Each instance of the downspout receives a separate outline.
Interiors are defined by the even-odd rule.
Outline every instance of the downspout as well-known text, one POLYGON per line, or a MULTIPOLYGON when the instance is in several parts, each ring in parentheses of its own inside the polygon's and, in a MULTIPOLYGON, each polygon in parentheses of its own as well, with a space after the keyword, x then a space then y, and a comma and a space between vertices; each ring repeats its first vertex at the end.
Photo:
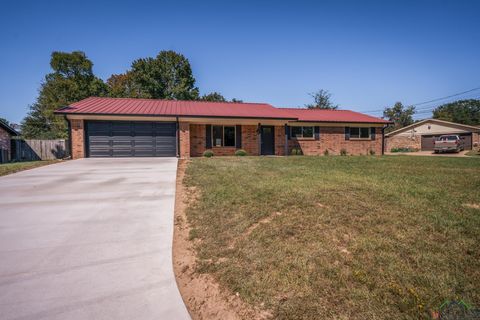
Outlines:
POLYGON ((177 115, 176 118, 176 136, 177 152, 177 158, 180 158, 180 141, 179 124, 179 119, 177 115))
POLYGON ((70 158, 71 160, 72 158, 72 141, 71 128, 71 124, 69 120, 65 114, 64 117, 65 121, 67 121, 68 139, 68 150, 70 158))

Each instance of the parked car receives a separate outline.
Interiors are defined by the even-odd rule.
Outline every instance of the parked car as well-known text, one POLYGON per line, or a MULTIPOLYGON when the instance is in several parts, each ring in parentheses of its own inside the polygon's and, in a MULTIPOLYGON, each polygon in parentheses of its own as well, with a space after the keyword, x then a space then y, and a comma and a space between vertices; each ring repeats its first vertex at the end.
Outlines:
POLYGON ((437 153, 446 151, 450 151, 459 152, 464 150, 464 143, 462 139, 457 135, 441 135, 434 143, 434 152, 437 153))

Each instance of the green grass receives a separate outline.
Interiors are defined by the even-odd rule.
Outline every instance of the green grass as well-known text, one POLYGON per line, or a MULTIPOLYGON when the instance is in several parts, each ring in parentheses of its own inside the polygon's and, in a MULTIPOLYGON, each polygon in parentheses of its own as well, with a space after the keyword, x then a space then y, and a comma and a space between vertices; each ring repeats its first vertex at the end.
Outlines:
POLYGON ((0 176, 2 176, 10 174, 17 172, 34 168, 58 162, 58 160, 49 160, 45 161, 38 161, 20 162, 10 163, 0 164, 0 176))
POLYGON ((278 319, 429 319, 431 311, 436 309, 447 299, 461 299, 473 305, 480 306, 480 209, 480 163, 479 159, 395 156, 375 157, 302 157, 266 158, 262 157, 195 159, 188 164, 185 183, 200 198, 186 210, 199 259, 198 272, 211 273, 221 285, 240 295, 243 300, 254 306, 262 306, 272 312, 272 317, 278 319))

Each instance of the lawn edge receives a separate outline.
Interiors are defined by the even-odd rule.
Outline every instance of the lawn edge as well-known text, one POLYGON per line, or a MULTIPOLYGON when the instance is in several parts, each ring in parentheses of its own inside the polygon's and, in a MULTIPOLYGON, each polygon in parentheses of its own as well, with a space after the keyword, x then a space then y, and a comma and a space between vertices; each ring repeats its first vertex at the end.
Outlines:
MULTIPOLYGON (((0 177, 3 177, 29 170, 30 170, 46 166, 60 163, 65 161, 66 160, 59 159, 57 160, 38 160, 38 165, 36 164, 30 167, 22 168, 17 169, 19 170, 14 170, 14 171, 3 174, 0 171, 0 177)), ((4 163, 7 164, 14 164, 12 163, 4 163)), ((23 162, 19 162, 17 163, 21 163, 23 162)))
POLYGON ((178 162, 176 184, 174 220, 173 255, 173 264, 175 277, 179 291, 190 315, 192 320, 215 319, 227 319, 231 320, 242 319, 267 319, 269 314, 265 311, 257 310, 249 306, 236 295, 226 289, 221 287, 212 275, 196 273, 196 262, 197 258, 193 243, 189 238, 190 226, 187 219, 186 212, 188 205, 186 200, 188 196, 186 187, 183 182, 187 165, 189 161, 181 159, 178 162))

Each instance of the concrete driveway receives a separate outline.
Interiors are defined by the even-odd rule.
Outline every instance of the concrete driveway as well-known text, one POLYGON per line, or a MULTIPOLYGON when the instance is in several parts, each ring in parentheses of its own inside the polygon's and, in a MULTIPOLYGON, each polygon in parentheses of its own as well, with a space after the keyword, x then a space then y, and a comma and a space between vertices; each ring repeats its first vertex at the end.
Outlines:
POLYGON ((29 170, 0 178, 0 319, 190 319, 177 288, 172 268, 172 242, 175 184, 177 160, 173 158, 130 158, 126 159, 82 159, 29 170))

